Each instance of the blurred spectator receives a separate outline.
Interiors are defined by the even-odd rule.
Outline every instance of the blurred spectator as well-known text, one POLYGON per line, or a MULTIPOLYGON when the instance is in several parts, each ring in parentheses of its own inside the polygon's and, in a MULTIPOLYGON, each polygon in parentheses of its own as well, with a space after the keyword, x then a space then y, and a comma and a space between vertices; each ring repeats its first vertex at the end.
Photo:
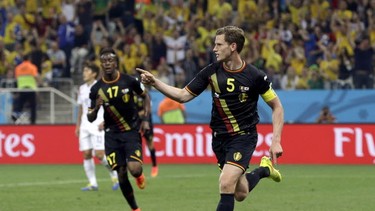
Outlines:
POLYGON ((143 59, 147 57, 149 54, 148 49, 146 45, 142 40, 142 38, 140 34, 138 32, 134 37, 134 42, 130 44, 130 52, 133 58, 134 57, 136 60, 136 65, 138 66, 142 63, 143 59))
POLYGON ((133 70, 137 67, 137 58, 131 54, 131 47, 128 43, 123 46, 122 53, 119 53, 120 66, 120 70, 126 73, 131 74, 133 70))
POLYGON ((52 41, 50 45, 50 48, 47 50, 47 54, 50 59, 52 63, 53 79, 57 78, 61 78, 65 76, 64 75, 66 64, 66 56, 64 52, 59 47, 57 42, 56 41, 52 41))
POLYGON ((298 89, 306 89, 304 90, 310 89, 308 85, 309 77, 310 79, 309 72, 308 68, 304 68, 302 71, 302 73, 298 78, 295 88, 298 89))
POLYGON ((187 36, 185 35, 180 35, 180 31, 179 30, 175 28, 172 33, 174 35, 170 36, 164 36, 164 40, 166 44, 167 48, 167 54, 166 61, 169 65, 173 65, 177 62, 183 60, 185 57, 185 47, 187 40, 187 36))
POLYGON ((173 100, 167 97, 163 97, 165 98, 159 103, 158 108, 158 115, 162 124, 183 124, 186 122, 186 118, 185 105, 184 105, 173 100))
MULTIPOLYGON (((0 88, 17 88, 17 81, 15 79, 14 73, 15 74, 13 69, 9 69, 6 74, 4 78, 0 78, 0 83, 1 81, 0 88)), ((15 94, 12 96, 15 97, 19 95, 15 94)))
POLYGON ((286 74, 282 76, 281 81, 281 88, 284 90, 295 90, 300 76, 296 75, 294 68, 291 66, 287 69, 287 73, 286 74))
POLYGON ((194 53, 192 49, 188 49, 186 52, 186 56, 184 60, 182 62, 182 68, 184 71, 185 80, 185 84, 192 80, 199 71, 198 64, 198 60, 197 56, 194 55, 194 53))
POLYGON ((0 4, 0 36, 3 37, 5 32, 6 22, 7 22, 6 15, 6 7, 5 9, 4 4, 2 1, 0 4))
POLYGON ((152 44, 150 55, 151 53, 151 58, 153 65, 155 68, 159 65, 161 58, 166 58, 167 54, 167 46, 163 38, 163 36, 161 32, 158 32, 158 33, 154 35, 153 42, 153 46, 152 44))
POLYGON ((51 85, 52 79, 52 73, 53 75, 52 67, 52 63, 49 57, 46 53, 43 53, 42 58, 42 63, 41 67, 42 67, 41 75, 41 79, 43 83, 43 87, 44 85, 46 87, 51 85))
POLYGON ((71 67, 70 72, 72 73, 77 71, 81 71, 83 68, 83 64, 89 52, 88 48, 90 35, 89 37, 89 35, 84 29, 82 25, 78 24, 75 26, 74 41, 73 47, 71 51, 70 65, 71 67))
POLYGON ((329 43, 327 46, 323 45, 320 45, 320 47, 323 51, 323 58, 318 60, 318 63, 324 77, 327 85, 326 84, 327 89, 333 89, 337 88, 337 84, 336 84, 338 76, 339 66, 339 61, 335 52, 337 51, 336 48, 333 43, 329 43))
POLYGON ((326 123, 331 124, 329 123, 334 123, 336 122, 336 118, 331 112, 328 106, 324 106, 321 111, 320 114, 317 119, 316 122, 317 123, 323 124, 326 123))
POLYGON ((90 34, 90 39, 92 47, 94 51, 95 55, 99 55, 99 52, 101 48, 110 47, 109 41, 110 37, 108 30, 105 27, 101 21, 94 21, 92 25, 92 30, 90 34))
POLYGON ((345 50, 339 54, 339 68, 337 84, 339 89, 352 89, 353 87, 352 74, 353 70, 354 62, 353 58, 349 56, 346 50, 345 50))
POLYGON ((41 84, 37 68, 34 64, 31 63, 29 55, 25 55, 23 59, 24 61, 19 65, 15 69, 15 77, 17 81, 17 88, 21 89, 28 89, 28 91, 19 92, 18 98, 15 102, 12 117, 15 122, 22 114, 22 112, 27 103, 30 108, 30 123, 35 125, 36 121, 36 109, 37 105, 36 97, 37 93, 36 90, 39 84, 41 84))
MULTIPOLYGON (((244 60, 269 73, 275 87, 280 79, 280 88, 287 84, 288 69, 293 69, 299 81, 296 88, 319 89, 322 79, 327 88, 373 88, 373 66, 375 59, 372 49, 365 46, 375 46, 375 1, 357 1, 349 0, 337 1, 321 0, 257 1, 251 0, 227 1, 223 0, 173 1, 76 0, 36 1, 0 0, 0 38, 5 46, 0 54, 0 77, 4 78, 9 68, 20 63, 22 55, 32 52, 32 63, 36 64, 40 73, 42 53, 49 52, 51 62, 55 62, 55 56, 50 55, 51 47, 56 40, 59 44, 59 48, 65 52, 64 72, 55 75, 59 77, 70 77, 71 70, 78 69, 84 59, 89 59, 98 63, 98 51, 104 47, 113 47, 121 59, 122 71, 133 71, 134 66, 142 65, 144 59, 150 56, 155 71, 164 57, 171 68, 160 66, 162 78, 173 83, 184 77, 189 80, 195 76, 196 70, 216 60, 213 53, 215 29, 223 25, 237 25, 243 27, 246 33, 245 47, 242 53, 244 60), (312 71, 305 69, 317 63, 321 71, 312 71), (126 45, 130 45, 130 56, 126 52, 126 45), (180 68, 185 71, 183 75, 177 72, 180 68), (33 42, 37 44, 37 53, 33 42)), ((292 85, 286 89, 293 89, 292 85)))
POLYGON ((4 43, 2 38, 0 36, 0 78, 1 80, 1 76, 7 72, 8 67, 7 56, 9 53, 10 52, 6 49, 5 48, 4 43))
POLYGON ((309 89, 324 89, 324 79, 321 75, 320 70, 318 66, 318 65, 315 64, 310 66, 308 72, 309 70, 309 78, 307 82, 309 89))
POLYGON ((106 26, 107 21, 106 17, 107 15, 108 9, 109 11, 109 6, 110 0, 92 0, 93 4, 93 19, 94 21, 99 20, 103 22, 106 26))
POLYGON ((42 61, 44 52, 41 50, 40 46, 40 42, 37 41, 37 39, 34 39, 30 41, 30 43, 31 51, 29 52, 30 56, 30 59, 33 64, 38 68, 38 73, 41 74, 42 70, 42 61))
POLYGON ((175 81, 174 80, 175 87, 183 88, 186 84, 186 80, 185 71, 181 65, 181 62, 178 62, 175 66, 174 64, 175 79, 174 77, 175 81))
POLYGON ((93 6, 91 1, 87 0, 78 0, 76 4, 76 16, 78 24, 82 25, 84 28, 86 33, 91 33, 92 26, 93 22, 93 6))
POLYGON ((75 17, 76 13, 76 9, 75 4, 74 5, 75 0, 62 0, 61 9, 62 7, 62 14, 67 18, 65 19, 69 22, 74 22, 75 17))
POLYGON ((306 64, 306 59, 303 46, 303 41, 299 38, 297 38, 293 41, 292 48, 288 53, 287 57, 286 58, 286 63, 288 64, 293 68, 296 75, 301 75, 302 71, 306 64))
POLYGON ((369 89, 373 89, 374 87, 374 74, 373 59, 374 55, 375 43, 371 45, 369 41, 369 37, 368 36, 364 36, 359 42, 355 49, 354 58, 353 80, 354 86, 357 89, 363 89, 361 88, 369 89))
POLYGON ((281 89, 281 74, 278 72, 277 74, 276 72, 272 66, 269 68, 267 68, 265 69, 267 76, 272 83, 273 90, 274 89, 281 89))
MULTIPOLYGON (((58 17, 61 13, 61 0, 52 0, 54 1, 48 0, 44 0, 39 2, 41 9, 42 15, 47 24, 50 24, 57 15, 58 17)), ((29 2, 28 0, 27 2, 29 2)))
MULTIPOLYGON (((70 69, 70 60, 72 52, 75 42, 75 24, 72 22, 68 22, 65 16, 60 14, 59 19, 59 24, 60 22, 58 29, 58 48, 64 52, 64 65, 61 69, 61 74, 60 72, 58 77, 70 77, 71 70, 70 69)), ((53 62, 54 62, 53 56, 49 55, 53 62)))
POLYGON ((22 31, 21 30, 21 26, 12 18, 14 17, 13 13, 8 11, 6 20, 4 38, 3 40, 5 45, 5 48, 10 51, 13 51, 16 43, 17 42, 21 40, 21 35, 22 31))
POLYGON ((159 79, 159 80, 163 81, 163 82, 173 86, 175 85, 174 82, 175 81, 174 78, 173 70, 167 63, 165 58, 161 58, 160 62, 156 69, 157 69, 157 75, 159 79))

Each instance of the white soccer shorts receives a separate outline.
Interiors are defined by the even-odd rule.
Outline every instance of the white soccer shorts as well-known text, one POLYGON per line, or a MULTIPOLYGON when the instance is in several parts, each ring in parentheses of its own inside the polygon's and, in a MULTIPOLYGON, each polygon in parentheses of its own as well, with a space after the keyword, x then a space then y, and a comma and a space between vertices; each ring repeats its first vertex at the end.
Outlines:
POLYGON ((99 132, 95 131, 96 132, 89 132, 91 131, 86 129, 82 129, 80 130, 79 139, 79 150, 82 151, 93 149, 96 150, 104 150, 104 131, 99 132))

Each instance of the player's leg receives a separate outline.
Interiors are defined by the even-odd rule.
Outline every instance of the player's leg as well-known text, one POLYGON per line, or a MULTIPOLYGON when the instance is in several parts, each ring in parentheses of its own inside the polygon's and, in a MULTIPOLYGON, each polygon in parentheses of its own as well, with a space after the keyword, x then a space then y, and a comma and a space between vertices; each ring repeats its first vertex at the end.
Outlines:
POLYGON ((219 183, 220 195, 220 200, 217 207, 217 211, 230 211, 234 210, 234 205, 235 193, 236 185, 244 170, 243 169, 231 164, 225 164, 223 169, 220 175, 219 183))
POLYGON ((131 208, 134 210, 138 209, 138 206, 135 199, 134 191, 128 177, 127 166, 120 166, 118 169, 119 180, 120 188, 124 197, 131 208))
POLYGON ((126 134, 120 133, 110 133, 106 132, 105 135, 105 152, 107 159, 108 163, 111 167, 111 169, 115 169, 118 173, 119 185, 122 193, 125 199, 131 208, 135 210, 139 209, 135 199, 134 192, 131 184, 129 180, 127 168, 127 152, 125 151, 126 147, 125 143, 122 139, 126 138, 126 134))
POLYGON ((125 147, 127 159, 127 166, 129 171, 132 176, 136 179, 137 185, 140 189, 144 189, 146 184, 145 177, 143 173, 143 158, 142 151, 143 153, 142 147, 141 134, 137 132, 128 132, 124 134, 124 138, 126 138, 125 147))
POLYGON ((264 156, 261 160, 260 167, 257 168, 252 171, 241 176, 237 184, 236 189, 235 197, 237 201, 243 201, 247 196, 255 187, 259 182, 260 180, 264 178, 268 178, 272 179, 277 182, 280 182, 282 178, 281 175, 278 170, 277 170, 273 167, 272 162, 269 157, 264 156))
POLYGON ((282 178, 280 172, 273 167, 272 162, 269 157, 264 156, 261 160, 260 165, 259 167, 250 172, 245 174, 240 180, 239 185, 241 184, 241 187, 238 189, 244 191, 246 184, 247 184, 248 193, 249 192, 251 192, 259 182, 260 180, 264 178, 268 178, 272 179, 277 182, 280 182, 282 178))
POLYGON ((109 165, 105 155, 104 148, 104 132, 100 132, 100 133, 95 135, 96 141, 95 139, 94 147, 95 155, 99 160, 103 166, 107 169, 111 178, 113 184, 112 186, 112 190, 116 190, 120 187, 119 186, 117 171, 112 170, 112 169, 109 165))
POLYGON ((156 151, 154 146, 153 137, 153 129, 151 126, 150 130, 146 131, 143 136, 145 137, 147 146, 149 150, 152 163, 151 173, 151 177, 156 177, 158 174, 158 168, 156 158, 156 151))
POLYGON ((212 145, 220 167, 222 167, 222 172, 220 176, 220 187, 221 199, 218 206, 217 210, 234 210, 234 199, 241 201, 245 199, 248 193, 248 187, 247 183, 243 175, 248 167, 252 154, 256 147, 257 135, 256 133, 249 133, 247 134, 241 135, 230 138, 228 137, 214 137, 212 145))
POLYGON ((81 188, 82 191, 98 190, 98 185, 95 173, 95 165, 94 160, 92 156, 93 145, 91 141, 90 135, 87 130, 83 129, 80 130, 79 139, 79 148, 83 155, 84 160, 83 161, 83 167, 87 178, 89 182, 89 184, 85 187, 81 188))

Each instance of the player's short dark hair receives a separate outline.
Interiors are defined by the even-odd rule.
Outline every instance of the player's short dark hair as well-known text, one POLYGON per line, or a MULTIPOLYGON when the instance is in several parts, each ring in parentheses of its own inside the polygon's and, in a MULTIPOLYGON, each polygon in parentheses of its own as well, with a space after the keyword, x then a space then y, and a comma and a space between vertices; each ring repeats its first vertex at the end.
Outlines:
POLYGON ((236 26, 227 26, 220 28, 216 31, 216 35, 223 35, 224 33, 224 39, 227 43, 231 44, 232 43, 236 43, 237 47, 237 51, 239 54, 242 50, 245 42, 245 36, 244 31, 240 28, 236 26))
POLYGON ((90 62, 86 62, 84 65, 84 67, 86 67, 90 69, 94 74, 95 72, 97 77, 98 76, 100 72, 100 70, 99 66, 98 66, 94 63, 90 62))

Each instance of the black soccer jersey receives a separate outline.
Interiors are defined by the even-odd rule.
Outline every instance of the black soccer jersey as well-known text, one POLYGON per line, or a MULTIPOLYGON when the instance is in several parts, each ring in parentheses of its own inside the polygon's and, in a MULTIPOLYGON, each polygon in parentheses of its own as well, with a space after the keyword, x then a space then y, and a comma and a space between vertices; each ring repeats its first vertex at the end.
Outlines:
POLYGON ((108 131, 120 132, 134 130, 139 130, 139 118, 138 111, 136 105, 134 101, 134 94, 143 95, 145 90, 143 85, 135 78, 126 74, 120 73, 116 79, 112 81, 105 81, 103 78, 96 83, 91 89, 90 93, 91 107, 88 109, 94 109, 97 97, 100 96, 103 100, 105 128, 107 132, 108 131))
MULTIPOLYGON (((144 110, 144 106, 145 102, 143 97, 137 95, 135 96, 134 97, 134 101, 136 105, 137 109, 139 113, 144 110)), ((153 115, 149 114, 148 115, 146 118, 147 121, 151 122, 151 116, 153 115)), ((151 96, 149 96, 150 98, 151 101, 151 96)))
POLYGON ((256 125, 259 121, 259 118, 257 110, 257 102, 260 94, 266 93, 271 87, 271 83, 264 72, 251 65, 247 64, 243 61, 243 66, 237 70, 230 70, 224 66, 223 62, 215 62, 202 69, 190 83, 185 88, 192 94, 196 96, 205 90, 209 85, 212 92, 212 114, 210 126, 215 135, 235 135, 254 130, 256 125))

